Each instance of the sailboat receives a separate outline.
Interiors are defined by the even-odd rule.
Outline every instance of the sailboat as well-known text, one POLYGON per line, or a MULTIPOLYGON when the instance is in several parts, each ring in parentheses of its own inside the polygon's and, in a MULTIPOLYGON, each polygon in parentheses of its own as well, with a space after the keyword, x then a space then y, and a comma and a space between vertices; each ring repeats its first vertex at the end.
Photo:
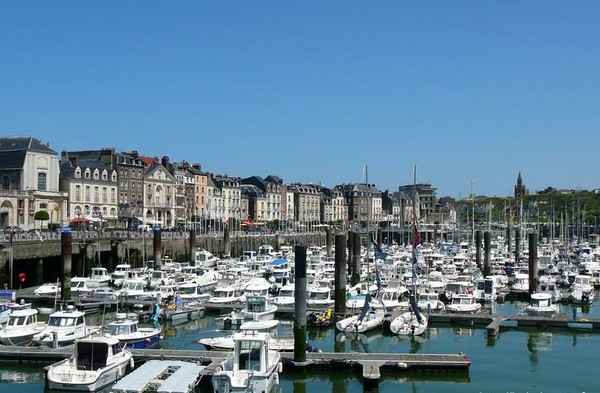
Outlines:
MULTIPOLYGON (((336 326, 337 330, 347 333, 361 333, 372 330, 382 325, 385 317, 385 310, 382 308, 376 308, 372 307, 371 302, 373 300, 371 294, 367 291, 361 313, 357 315, 353 315, 340 320, 336 322, 336 326)), ((368 182, 368 178, 365 166, 365 177, 367 189, 367 239, 370 239, 370 208, 369 204, 370 196, 370 187, 368 182)), ((369 272, 369 255, 370 241, 367 241, 367 273, 369 272)), ((367 274, 367 289, 369 287, 369 275, 367 274)))
POLYGON ((351 316, 340 320, 336 323, 337 330, 347 333, 363 333, 374 329, 382 325, 385 317, 385 311, 382 309, 374 309, 370 304, 372 298, 370 294, 366 294, 365 301, 362 310, 360 314, 351 316))
POLYGON ((417 224, 417 213, 416 171, 415 167, 414 176, 414 190, 413 221, 412 267, 412 282, 413 290, 409 297, 410 305, 410 310, 399 315, 390 322, 390 329, 392 333, 399 335, 421 335, 426 331, 428 324, 428 320, 426 316, 421 315, 416 301, 417 255, 417 247, 420 243, 420 236, 417 224))

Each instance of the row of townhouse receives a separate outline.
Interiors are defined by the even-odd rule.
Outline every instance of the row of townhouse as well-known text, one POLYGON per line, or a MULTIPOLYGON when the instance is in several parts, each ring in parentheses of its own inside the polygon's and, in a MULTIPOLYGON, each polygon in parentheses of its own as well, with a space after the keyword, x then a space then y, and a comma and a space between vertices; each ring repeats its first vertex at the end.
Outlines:
POLYGON ((279 176, 254 176, 245 178, 213 174, 202 170, 200 164, 171 163, 166 155, 161 159, 142 156, 136 151, 118 153, 112 148, 81 151, 62 151, 60 156, 47 145, 32 137, 0 137, 0 228, 15 226, 25 229, 41 228, 43 224, 59 225, 82 223, 105 227, 132 228, 140 224, 159 225, 163 227, 185 229, 200 225, 207 229, 231 225, 238 229, 243 225, 258 225, 275 221, 297 228, 326 223, 354 223, 411 220, 416 189, 419 203, 419 217, 432 215, 435 209, 435 189, 426 184, 392 193, 379 191, 374 185, 360 184, 343 184, 330 188, 321 185, 294 183, 287 185, 279 176), (49 214, 49 223, 35 222, 35 212, 45 209, 49 214))

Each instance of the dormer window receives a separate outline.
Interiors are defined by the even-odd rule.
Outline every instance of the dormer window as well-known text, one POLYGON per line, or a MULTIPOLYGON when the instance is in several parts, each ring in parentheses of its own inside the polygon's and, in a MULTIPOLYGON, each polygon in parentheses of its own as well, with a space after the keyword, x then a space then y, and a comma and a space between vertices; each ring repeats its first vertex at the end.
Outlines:
POLYGON ((81 178, 81 170, 78 166, 75 170, 74 175, 75 178, 81 178))
POLYGON ((98 180, 100 176, 99 171, 97 168, 94 172, 93 177, 94 180, 98 180))
POLYGON ((108 174, 106 170, 105 169, 102 173, 102 179, 103 181, 107 181, 108 179, 108 174))
POLYGON ((86 179, 90 179, 91 177, 91 172, 89 168, 86 168, 85 172, 84 173, 84 178, 86 179))

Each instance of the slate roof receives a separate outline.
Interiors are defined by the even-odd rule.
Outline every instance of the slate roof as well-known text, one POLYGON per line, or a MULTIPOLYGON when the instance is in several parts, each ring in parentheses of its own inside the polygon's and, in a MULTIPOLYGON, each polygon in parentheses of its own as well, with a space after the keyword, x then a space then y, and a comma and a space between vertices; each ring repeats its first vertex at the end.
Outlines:
POLYGON ((26 155, 28 151, 57 155, 57 153, 37 139, 30 136, 26 137, 11 136, 7 137, 0 137, 0 170, 19 170, 23 169, 26 155))

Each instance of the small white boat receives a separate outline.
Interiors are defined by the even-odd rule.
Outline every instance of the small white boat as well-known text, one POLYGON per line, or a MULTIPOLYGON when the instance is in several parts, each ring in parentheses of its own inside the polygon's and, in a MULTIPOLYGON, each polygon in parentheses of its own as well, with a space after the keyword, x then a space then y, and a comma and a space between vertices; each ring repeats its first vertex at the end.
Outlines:
MULTIPOLYGON (((279 324, 279 320, 266 320, 264 321, 254 321, 244 322, 240 327, 239 331, 252 331, 269 333, 271 335, 270 342, 271 349, 281 352, 292 352, 294 349, 294 341, 292 337, 277 337, 277 327, 279 324)), ((231 351, 234 349, 234 340, 233 335, 227 335, 227 336, 204 338, 197 341, 201 344, 208 350, 231 351)))
POLYGON ((225 318, 224 319, 225 324, 239 325, 246 321, 258 321, 274 319, 275 313, 277 312, 278 308, 271 300, 270 296, 246 296, 246 306, 241 310, 232 310, 231 315, 225 318))
POLYGON ((145 327, 140 327, 138 319, 130 318, 129 319, 126 313, 116 313, 115 320, 111 322, 107 325, 104 333, 105 336, 117 338, 121 344, 128 348, 143 349, 150 348, 158 346, 161 335, 161 328, 145 327))
POLYGON ((75 340, 83 338, 100 331, 100 328, 89 328, 86 324, 84 311, 76 310, 74 306, 70 305, 65 310, 57 311, 51 314, 45 327, 41 332, 33 336, 32 340, 34 344, 52 346, 54 339, 55 334, 58 346, 72 344, 75 340))
POLYGON ((385 311, 382 309, 374 309, 370 306, 371 296, 367 295, 363 306, 362 313, 342 319, 336 322, 336 326, 337 330, 347 333, 363 333, 375 329, 382 325, 385 317, 385 311))
POLYGON ((483 307, 478 301, 473 294, 455 294, 452 298, 450 303, 446 307, 447 312, 459 313, 475 313, 479 311, 483 307))
POLYGON ((416 336, 421 335, 426 331, 428 323, 426 316, 420 314, 417 316, 413 311, 408 311, 401 314, 390 322, 390 329, 392 333, 399 335, 412 335, 416 336))
POLYGON ((0 328, 0 342, 5 345, 21 345, 30 342, 34 335, 41 332, 45 327, 45 322, 38 322, 38 309, 29 308, 27 309, 15 310, 10 313, 8 321, 4 326, 0 328))
POLYGON ((203 249, 196 249, 195 254, 195 258, 194 265, 203 269, 209 269, 214 268, 219 260, 218 258, 208 251, 203 249))
POLYGON ((131 352, 121 346, 118 339, 110 337, 96 337, 76 340, 74 354, 69 358, 48 366, 46 374, 49 389, 76 391, 85 391, 94 392, 115 382, 126 374, 128 367, 133 368, 134 364, 131 352))
POLYGON ((318 286, 314 286, 308 289, 306 304, 308 310, 319 310, 323 311, 333 307, 335 302, 332 295, 332 290, 328 287, 318 286))
POLYGON ((426 331, 428 324, 428 320, 426 316, 420 314, 417 304, 413 296, 411 294, 410 302, 411 306, 411 310, 403 313, 393 319, 390 323, 390 329, 392 333, 405 336, 410 335, 416 336, 421 335, 426 331))
POLYGON ((136 393, 159 392, 166 392, 189 393, 194 392, 200 380, 201 374, 205 367, 195 363, 173 360, 149 360, 132 372, 124 377, 111 387, 111 393, 136 393))
POLYGON ((280 353, 270 348, 271 337, 268 333, 253 331, 244 331, 233 334, 234 350, 225 359, 212 374, 212 384, 214 393, 259 392, 271 392, 274 386, 279 385, 279 373, 282 369, 280 353))
POLYGON ((417 304, 420 311, 425 312, 431 311, 434 312, 441 311, 445 309, 445 305, 440 299, 439 294, 435 292, 424 292, 418 294, 417 304))
POLYGON ((13 311, 27 309, 31 308, 32 304, 30 303, 25 303, 23 299, 18 303, 11 300, 2 299, 0 302, 0 326, 8 322, 9 316, 13 311))
POLYGON ((552 295, 548 293, 535 293, 531 295, 531 299, 530 304, 526 306, 524 311, 529 315, 542 316, 553 316, 559 314, 559 306, 552 301, 552 295))
POLYGON ((60 285, 58 285, 55 283, 45 283, 40 286, 34 290, 34 295, 39 296, 55 296, 60 294, 61 289, 60 285))

